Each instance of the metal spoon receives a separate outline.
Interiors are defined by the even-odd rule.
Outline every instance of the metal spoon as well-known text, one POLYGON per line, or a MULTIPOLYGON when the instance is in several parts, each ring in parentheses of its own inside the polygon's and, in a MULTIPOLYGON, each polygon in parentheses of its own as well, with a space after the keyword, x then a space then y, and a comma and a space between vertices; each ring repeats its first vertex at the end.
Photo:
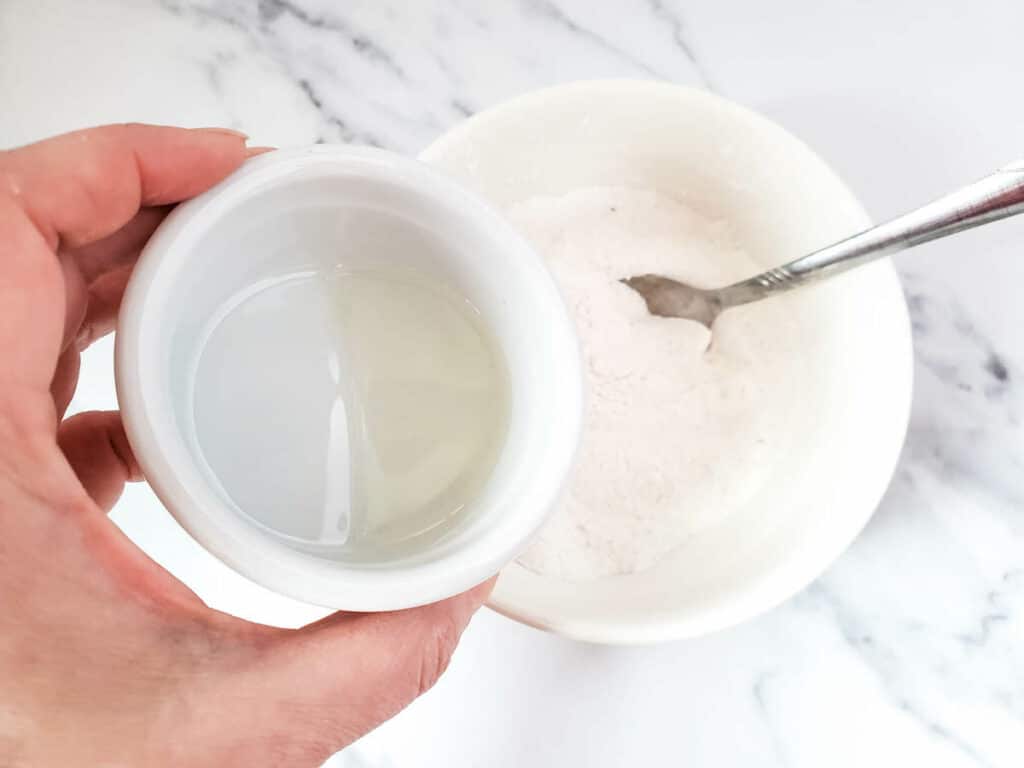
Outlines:
POLYGON ((699 289, 661 275, 647 274, 625 278, 622 282, 643 296, 651 315, 695 320, 711 328, 718 315, 729 308, 757 301, 846 271, 857 266, 929 241, 1024 212, 1024 161, 1018 161, 974 183, 907 214, 740 282, 717 289, 699 289))

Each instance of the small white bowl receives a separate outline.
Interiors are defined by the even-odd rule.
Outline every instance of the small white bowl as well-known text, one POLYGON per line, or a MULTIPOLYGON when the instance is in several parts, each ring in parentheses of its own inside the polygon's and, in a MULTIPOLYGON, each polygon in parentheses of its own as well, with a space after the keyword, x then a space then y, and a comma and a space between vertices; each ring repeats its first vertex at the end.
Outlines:
MULTIPOLYGON (((848 546, 870 517, 891 479, 908 423, 912 378, 910 322, 896 273, 888 262, 878 262, 812 289, 833 343, 824 380, 834 390, 829 411, 818 422, 829 437, 811 463, 792 467, 792 475, 777 493, 693 539, 651 570, 579 584, 542 576, 515 564, 504 570, 490 603, 495 609, 522 622, 579 639, 605 643, 643 643, 702 635, 741 622, 782 602, 812 581, 848 546)), ((421 156, 504 210, 532 196, 563 194, 580 187, 607 185, 653 189, 692 203, 733 225, 745 250, 769 268, 868 226, 869 219, 851 192, 807 146, 767 119, 706 92, 651 82, 599 81, 560 86, 523 96, 482 113, 452 129, 421 156)))
MULTIPOLYGON (((541 259, 498 214, 442 174, 417 161, 383 151, 340 147, 314 147, 270 153, 256 158, 212 190, 176 208, 147 244, 128 286, 119 319, 116 350, 117 391, 128 437, 150 484, 171 513, 198 542, 238 572, 271 589, 300 600, 327 607, 363 611, 398 609, 431 602, 460 592, 491 576, 522 549, 552 508, 570 466, 579 437, 581 414, 581 373, 573 324, 541 259), (204 343, 204 331, 232 297, 270 277, 305 269, 355 268, 384 264, 429 272, 456 288, 478 309, 506 359, 509 395, 507 436, 490 476, 467 510, 462 525, 425 549, 385 561, 359 564, 318 557, 262 529, 236 508, 206 463, 195 436, 192 394, 196 365, 204 343)), ((275 428, 268 417, 264 441, 275 441, 275 428)))

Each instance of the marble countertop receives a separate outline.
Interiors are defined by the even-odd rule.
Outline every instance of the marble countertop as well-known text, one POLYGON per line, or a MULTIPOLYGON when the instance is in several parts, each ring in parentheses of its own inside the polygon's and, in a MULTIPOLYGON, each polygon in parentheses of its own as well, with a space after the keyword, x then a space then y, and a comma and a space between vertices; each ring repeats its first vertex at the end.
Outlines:
MULTIPOLYGON (((1018 336, 1024 324, 1024 222, 1008 222, 899 257, 916 329, 916 393, 907 446, 891 489, 868 528, 833 567, 801 595, 762 618, 708 638, 647 648, 603 648, 561 640, 485 612, 475 619, 445 679, 420 702, 328 763, 333 766, 400 767, 645 766, 929 766, 939 768, 1021 765, 1024 746, 1024 345, 1018 336)), ((258 144, 285 146, 321 140, 369 143, 413 153, 467 114, 529 89, 574 79, 615 76, 665 79, 708 88, 765 113, 808 141, 845 177, 877 218, 896 213, 1024 155, 1021 39, 1024 5, 1018 1, 837 0, 589 2, 585 0, 432 0, 335 3, 310 0, 8 0, 0 5, 0 147, 91 124, 128 120, 241 128, 258 144)), ((314 612, 246 583, 192 543, 144 487, 134 487, 124 497, 114 517, 131 536, 213 605, 255 619, 294 625, 314 612)), ((114 407, 109 339, 87 356, 75 408, 114 407)))

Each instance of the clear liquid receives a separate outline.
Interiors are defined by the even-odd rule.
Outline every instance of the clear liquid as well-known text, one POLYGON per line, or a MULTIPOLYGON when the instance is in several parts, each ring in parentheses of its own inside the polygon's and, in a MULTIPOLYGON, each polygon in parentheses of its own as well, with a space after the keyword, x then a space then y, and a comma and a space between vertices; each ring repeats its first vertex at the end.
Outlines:
POLYGON ((395 270, 293 273, 261 283, 235 297, 213 321, 197 364, 193 408, 197 445, 225 495, 249 518, 298 547, 328 557, 363 560, 402 555, 437 540, 457 525, 493 468, 505 434, 508 388, 499 349, 475 308, 448 286, 418 273, 395 270))

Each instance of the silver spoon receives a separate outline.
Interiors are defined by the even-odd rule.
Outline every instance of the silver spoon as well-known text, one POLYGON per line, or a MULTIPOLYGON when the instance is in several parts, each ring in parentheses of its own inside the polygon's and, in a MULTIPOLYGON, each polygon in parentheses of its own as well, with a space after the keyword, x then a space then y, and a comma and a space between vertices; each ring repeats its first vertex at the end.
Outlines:
POLYGON ((879 258, 974 227, 1024 212, 1024 161, 1018 161, 974 183, 907 214, 740 282, 717 289, 699 289, 661 275, 647 274, 625 278, 622 282, 643 296, 651 315, 695 320, 710 328, 719 314, 730 308, 760 300, 843 272, 879 258))

